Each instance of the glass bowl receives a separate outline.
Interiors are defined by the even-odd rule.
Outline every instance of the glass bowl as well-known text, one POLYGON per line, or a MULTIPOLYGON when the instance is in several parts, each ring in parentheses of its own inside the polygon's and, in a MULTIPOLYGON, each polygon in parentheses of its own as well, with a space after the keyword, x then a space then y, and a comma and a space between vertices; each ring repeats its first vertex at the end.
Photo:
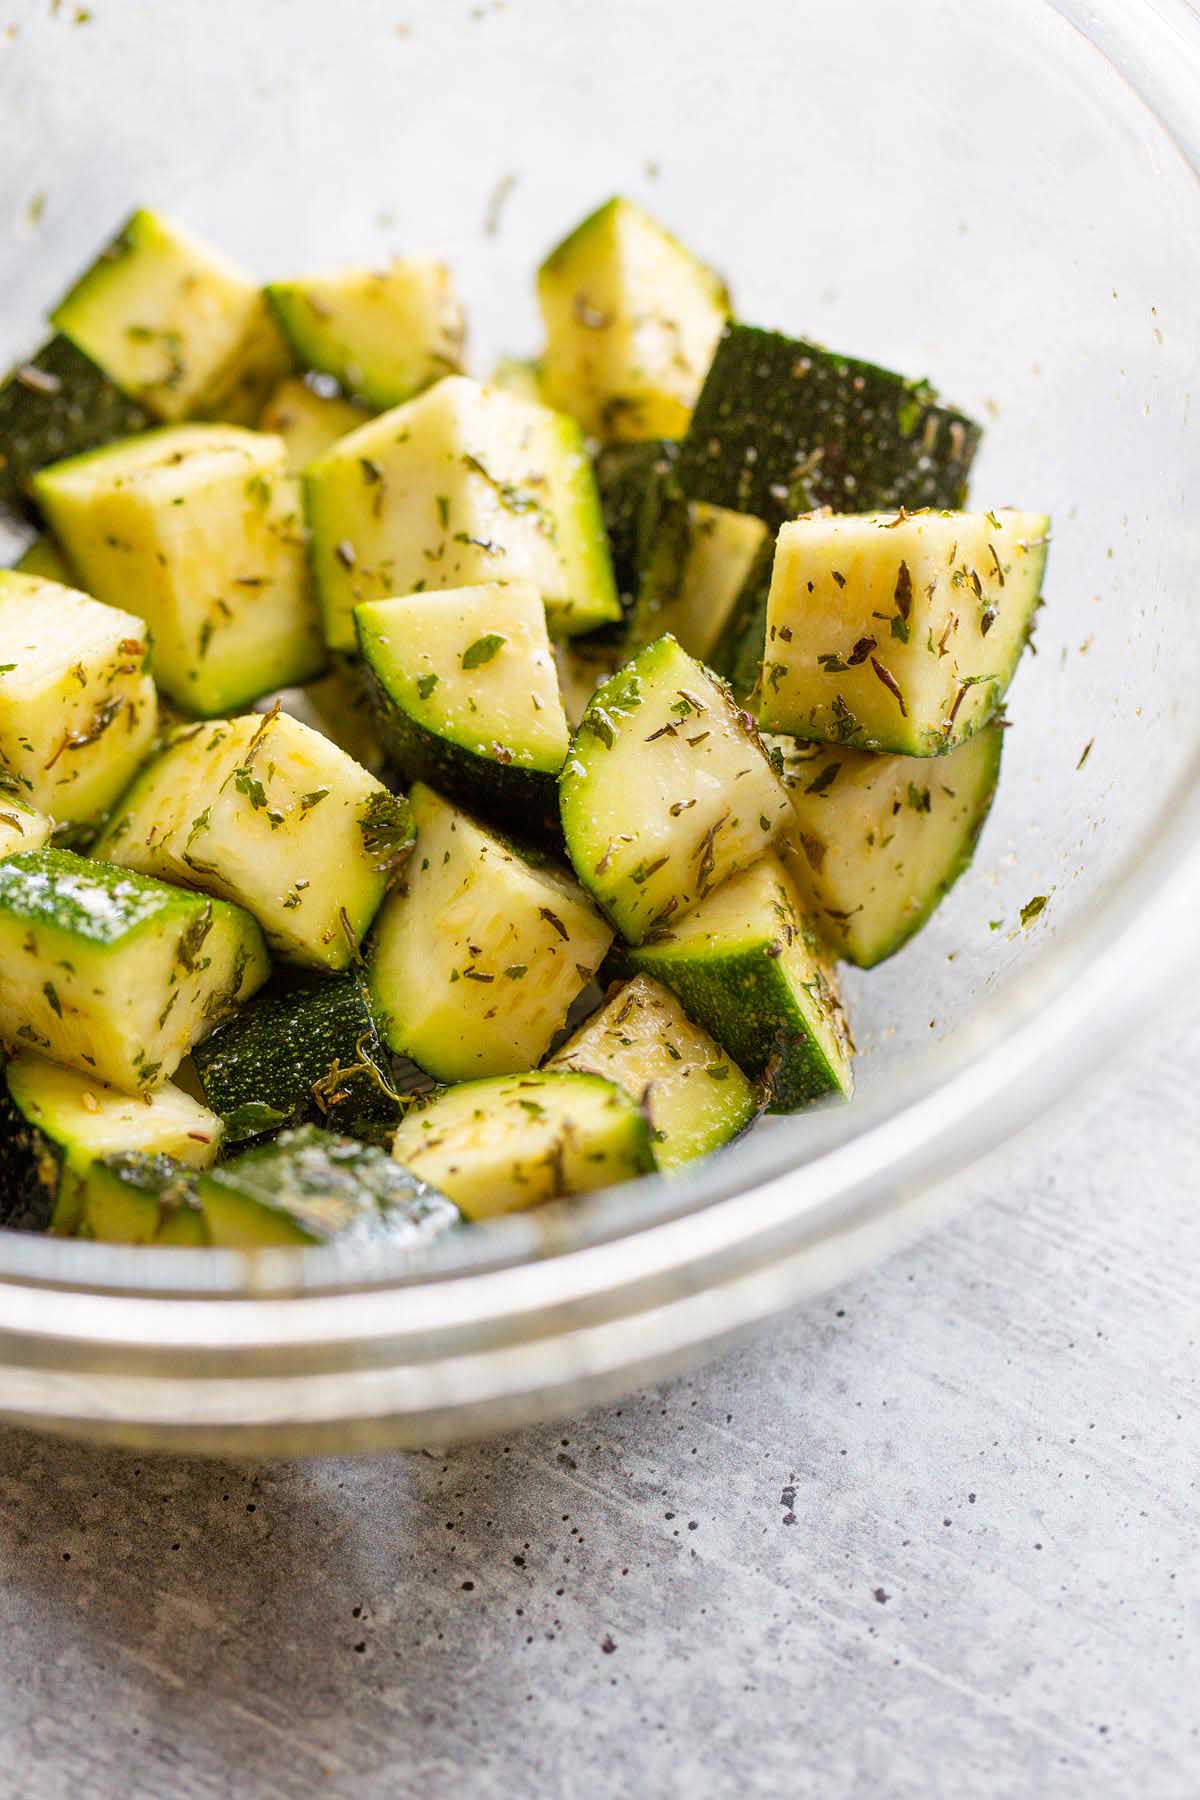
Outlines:
POLYGON ((1170 1030, 1170 1005, 1200 967, 1200 655, 1193 586, 1200 563, 1192 413, 1200 335, 1200 19, 1183 0, 1031 0, 719 4, 717 0, 416 0, 333 11, 320 0, 182 0, 156 10, 96 0, 90 13, 28 7, 0 45, 0 162, 10 234, 1 350, 24 353, 48 304, 133 204, 161 205, 265 274, 410 248, 441 248, 458 269, 473 323, 473 367, 537 346, 531 273, 547 244, 610 191, 638 197, 731 277, 740 314, 930 378, 988 427, 972 486, 976 503, 1050 509, 1055 519, 1045 610, 1012 692, 1003 782, 973 869, 909 949, 847 987, 861 1052, 855 1105, 774 1122, 692 1172, 478 1228, 417 1263, 392 1254, 164 1252, 0 1235, 0 1417, 138 1446, 274 1452, 446 1442, 577 1409, 678 1367, 802 1296, 846 1277, 955 1201, 963 1170, 1126 1045, 1139 1021, 1170 1030), (1049 904, 1025 927, 1020 908, 1037 894, 1049 904))

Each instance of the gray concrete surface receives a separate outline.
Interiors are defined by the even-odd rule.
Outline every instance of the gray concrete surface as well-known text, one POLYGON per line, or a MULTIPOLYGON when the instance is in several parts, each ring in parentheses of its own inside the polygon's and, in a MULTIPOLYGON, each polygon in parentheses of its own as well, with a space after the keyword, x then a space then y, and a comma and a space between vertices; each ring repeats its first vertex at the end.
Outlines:
POLYGON ((677 1795, 1125 1797, 1190 1800, 1200 1791, 1200 1606, 1197 1397, 1200 1249, 1199 1020, 1190 1032, 1164 1031, 1091 1095, 987 1172, 970 1213, 921 1245, 699 1374, 572 1424, 453 1454, 252 1467, 138 1459, 8 1434, 0 1437, 0 1796, 76 1796, 677 1795))

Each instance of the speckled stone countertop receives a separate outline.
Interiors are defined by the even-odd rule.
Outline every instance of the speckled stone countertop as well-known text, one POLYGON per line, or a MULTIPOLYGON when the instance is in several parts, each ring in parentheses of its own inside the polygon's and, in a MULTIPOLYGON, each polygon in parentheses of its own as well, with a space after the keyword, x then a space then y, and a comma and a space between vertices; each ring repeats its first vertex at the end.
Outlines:
POLYGON ((125 1797, 764 1794, 891 1797, 1133 1795, 1192 1800, 1200 1790, 1200 1386, 1199 1021, 1170 1028, 975 1181, 976 1204, 935 1236, 696 1375, 571 1424, 452 1454, 250 1466, 146 1459, 0 1434, 1 1796, 125 1797))

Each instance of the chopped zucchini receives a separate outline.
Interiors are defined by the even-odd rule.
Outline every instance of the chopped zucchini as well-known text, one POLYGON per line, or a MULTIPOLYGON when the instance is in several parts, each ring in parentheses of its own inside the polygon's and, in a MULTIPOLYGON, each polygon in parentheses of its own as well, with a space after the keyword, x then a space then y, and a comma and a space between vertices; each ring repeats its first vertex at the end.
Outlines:
POLYGON ((779 533, 769 600, 758 714, 761 725, 796 736, 912 756, 940 755, 961 742, 993 716, 1009 685, 1040 599, 1050 521, 1045 515, 1005 510, 998 512, 810 516, 784 525, 779 533))
POLYGON ((988 726, 936 763, 842 748, 798 746, 793 739, 779 738, 772 743, 796 818, 780 839, 780 848, 815 926, 840 957, 868 968, 899 950, 922 926, 968 865, 990 808, 999 775, 1003 732, 988 726))
POLYGON ((312 1121, 358 1137, 373 1137, 382 1125, 395 1125, 403 1107, 391 1083, 390 1061, 379 1037, 364 982, 357 972, 334 978, 317 977, 258 995, 247 1007, 194 1048, 193 1063, 205 1101, 224 1122, 226 1145, 279 1129, 312 1121))
POLYGON ((608 441, 682 436, 730 307, 725 284, 640 207, 618 196, 592 213, 548 256, 538 273, 538 295, 546 330, 544 381, 552 403, 575 415, 588 433, 608 441))
POLYGON ((812 506, 828 505, 840 510, 961 506, 981 429, 964 415, 939 404, 930 385, 771 331, 730 322, 720 339, 680 452, 678 476, 689 497, 756 515, 774 524, 786 517, 792 488, 798 479, 808 482, 812 506))
POLYGON ((139 209, 53 311, 52 322, 120 388, 158 418, 170 422, 201 414, 235 385, 246 359, 260 355, 264 330, 262 291, 229 258, 157 215, 139 209))
POLYGON ((27 802, 61 822, 85 823, 106 810, 126 786, 151 749, 157 729, 157 694, 146 668, 150 646, 142 620, 54 582, 8 570, 0 571, 0 764, 27 802))
POLYGON ((560 782, 563 831, 576 874, 629 941, 639 943, 648 933, 677 918, 764 852, 788 815, 788 798, 764 751, 751 719, 739 710, 728 690, 667 635, 643 650, 596 693, 575 736, 560 782))
POLYGON ((790 1112, 827 1093, 852 1094, 852 1044, 835 986, 832 963, 802 913, 793 885, 780 859, 771 854, 728 882, 686 917, 630 953, 632 964, 676 991, 690 1017, 709 1031, 748 1075, 769 1080, 772 1111, 790 1112))
POLYGON ((15 367, 0 385, 0 506, 18 512, 25 509, 34 474, 46 466, 147 428, 153 421, 64 336, 55 336, 32 357, 15 367))
POLYGON ((360 647, 374 689, 380 736, 403 776, 433 784, 451 798, 518 829, 543 835, 558 830, 557 777, 567 754, 569 738, 542 602, 535 587, 518 582, 441 591, 361 604, 354 612, 360 647))
POLYGON ((134 1093, 160 1086, 171 1075, 192 1045, 264 982, 270 969, 261 934, 253 919, 241 909, 61 849, 47 848, 0 859, 0 1039, 46 1052, 52 1058, 134 1093))
POLYGON ((156 431, 45 469, 34 481, 37 497, 89 591, 101 600, 128 605, 147 621, 152 633, 154 677, 172 699, 189 713, 211 716, 235 709, 290 683, 303 681, 319 672, 325 660, 317 614, 310 590, 297 484, 286 472, 286 451, 280 439, 231 426, 191 425, 156 431))
POLYGON ((539 403, 546 403, 540 360, 502 356, 497 362, 489 378, 489 385, 504 390, 523 400, 539 403))
POLYGON ((553 636, 573 636, 621 616, 594 478, 577 425, 564 416, 463 377, 448 377, 419 397, 354 431, 308 469, 304 478, 313 556, 327 639, 332 648, 354 649, 353 608, 360 602, 413 592, 499 581, 529 581, 542 595, 553 636))
POLYGON ((748 1127, 759 1111, 755 1088, 710 1036, 688 1018, 673 993, 646 975, 638 975, 611 994, 601 1009, 584 1023, 544 1066, 550 1069, 574 1069, 605 1076, 638 1100, 650 1121, 656 1161, 660 1169, 673 1169, 722 1146, 748 1127))
POLYGON ((205 419, 254 428, 271 395, 293 368, 290 350, 264 294, 260 292, 236 356, 198 406, 197 415, 205 419))
POLYGON ((318 732, 279 710, 180 730, 131 787, 95 848, 98 857, 235 901, 259 921, 275 954, 287 960, 331 970, 344 970, 355 957, 389 883, 405 864, 414 834, 407 804, 318 732))
POLYGON ((66 587, 77 587, 76 579, 61 548, 49 534, 41 533, 29 546, 13 566, 16 572, 55 582, 66 587))
POLYGON ((421 783, 409 795, 418 835, 405 887, 389 896, 375 931, 369 976, 372 997, 386 1042, 442 1082, 522 1071, 542 1060, 575 999, 593 977, 611 941, 612 932, 574 882, 543 859, 534 862, 421 783))
POLYGON ((280 436, 286 445, 288 473, 298 475, 340 439, 366 422, 368 416, 362 407, 343 397, 328 378, 290 376, 277 385, 257 422, 259 431, 280 436), (318 382, 327 383, 330 391, 323 391, 318 382))
POLYGON ((221 1139, 221 1121, 169 1081, 150 1094, 130 1096, 96 1079, 26 1051, 10 1060, 0 1080, 0 1224, 70 1236, 78 1230, 86 1213, 89 1171, 94 1161, 123 1151, 170 1157, 197 1169, 215 1160, 221 1139))
POLYGON ((203 1215, 194 1198, 196 1170, 170 1155, 120 1150, 91 1162, 82 1180, 75 1236, 101 1242, 205 1247, 210 1242, 203 1215))
POLYGON ((213 1246, 246 1249, 277 1245, 312 1245, 337 1240, 422 1246, 460 1222, 459 1207, 417 1172, 410 1172, 381 1149, 307 1125, 254 1148, 200 1176, 195 1192, 213 1246))
POLYGON ((0 858, 15 854, 23 850, 36 850, 49 841, 54 828, 52 820, 32 807, 4 785, 4 777, 0 772, 0 858))
POLYGON ((648 1124, 639 1106, 616 1084, 590 1073, 554 1069, 468 1082, 440 1091, 406 1115, 394 1138, 393 1155, 417 1175, 431 1181, 454 1200, 469 1221, 525 1209, 566 1195, 583 1193, 652 1171, 655 1165, 648 1124))
POLYGON ((689 654, 707 663, 732 615, 756 561, 771 533, 760 518, 695 501, 684 509, 684 531, 666 530, 652 548, 644 566, 630 629, 631 643, 644 645, 669 632, 689 654))
POLYGON ((463 314, 447 266, 434 258, 395 259, 383 269, 351 268, 269 284, 266 293, 299 364, 335 378, 343 391, 379 411, 400 404, 437 379, 461 370, 465 330, 463 314))

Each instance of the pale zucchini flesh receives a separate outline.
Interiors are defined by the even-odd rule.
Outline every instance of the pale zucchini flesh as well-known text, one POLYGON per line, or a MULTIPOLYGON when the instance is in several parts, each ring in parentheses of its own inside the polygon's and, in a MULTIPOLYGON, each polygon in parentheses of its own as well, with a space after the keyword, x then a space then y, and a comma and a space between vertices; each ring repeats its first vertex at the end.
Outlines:
POLYGON ((537 590, 525 583, 491 584, 364 603, 356 608, 355 621, 363 660, 373 681, 380 733, 398 769, 409 779, 421 779, 488 816, 507 821, 514 830, 539 831, 557 824, 557 775, 567 755, 569 737, 542 603, 537 590))
POLYGON ((296 358, 303 366, 332 376, 346 393, 379 410, 397 406, 434 381, 461 369, 465 332, 463 315, 447 265, 430 256, 395 260, 380 269, 349 268, 269 284, 266 292, 296 358))
POLYGON ((304 480, 313 559, 327 640, 334 649, 354 649, 353 609, 360 602, 427 590, 453 588, 494 581, 531 583, 543 597, 552 636, 569 637, 620 617, 594 475, 577 425, 562 414, 456 375, 353 432, 307 470, 304 480))
POLYGON ((30 806, 6 787, 0 778, 0 858, 21 852, 39 849, 50 840, 54 827, 51 819, 30 806))
POLYGON ((206 1247, 211 1243, 202 1213, 194 1200, 195 1172, 186 1162, 166 1153, 129 1150, 112 1152, 91 1162, 80 1184, 80 1198, 73 1236, 111 1244, 143 1244, 206 1247))
POLYGON ((706 1032, 692 1022, 671 990, 646 975, 638 975, 618 988, 545 1064, 548 1069, 575 1069, 607 1077, 639 1101, 650 1123, 656 1163, 661 1170, 679 1167, 722 1146, 748 1127, 759 1111, 757 1089, 706 1032))
POLYGON ((612 931, 576 883, 541 858, 531 863, 517 849, 421 783, 409 795, 418 834, 404 886, 386 901, 375 931, 369 961, 370 988, 386 1042, 440 1081, 458 1081, 525 1070, 542 1060, 575 999, 593 977, 611 943, 612 931))
POLYGON ((129 791, 96 846, 96 854, 122 866, 232 900, 257 918, 276 956, 336 972, 353 962, 387 888, 403 868, 413 837, 407 804, 318 732, 279 710, 181 729, 129 791))
POLYGON ((61 547, 49 533, 40 533, 13 566, 17 572, 55 582, 66 587, 76 587, 77 580, 61 547))
POLYGON ((1039 604, 1049 528, 1046 515, 1005 510, 982 513, 943 512, 812 515, 789 522, 779 530, 768 605, 757 714, 762 727, 800 737, 904 755, 943 755, 989 720, 1005 695, 1039 604))
POLYGON ((262 292, 228 257, 158 215, 141 209, 128 222, 51 314, 55 326, 108 375, 117 386, 164 421, 176 421, 199 413, 234 380, 247 343, 261 323, 262 292))
POLYGON ((839 957, 868 968, 900 949, 923 925, 970 862, 999 778, 1003 732, 996 726, 983 728, 937 761, 772 740, 795 816, 781 836, 780 848, 813 923, 839 957))
POLYGON ((752 721, 738 708, 728 690, 667 635, 638 654, 594 695, 576 735, 559 783, 564 835, 576 874, 628 941, 638 943, 650 932, 678 918, 765 851, 788 815, 787 795, 766 756, 752 721))
POLYGON ((361 406, 343 397, 330 381, 331 392, 322 392, 311 378, 288 376, 274 388, 257 421, 257 429, 282 438, 286 448, 288 473, 296 476, 333 446, 340 439, 366 422, 369 415, 361 406))
POLYGON ((792 882, 778 856, 771 854, 728 882, 675 927, 630 953, 634 966, 674 990, 691 1018, 704 1026, 749 1075, 769 1081, 772 1111, 791 1112, 829 1093, 851 1096, 853 1045, 836 988, 832 958, 805 917, 792 882))
POLYGON ((47 848, 0 859, 0 1037, 133 1093, 155 1088, 169 1078, 193 1044, 260 986, 270 972, 266 950, 256 922, 240 908, 62 850, 47 848))
POLYGON ((4 1221, 68 1236, 82 1230, 86 1219, 89 1173, 93 1162, 122 1152, 168 1156, 196 1169, 214 1161, 221 1143, 221 1120, 169 1081, 150 1093, 132 1097, 87 1074, 56 1064, 35 1053, 24 1052, 9 1060, 3 1075, 4 1156, 0 1161, 0 1214, 4 1221))
POLYGON ((554 650, 561 701, 568 724, 572 732, 577 730, 597 689, 615 673, 622 657, 614 647, 584 639, 555 643, 554 650))
POLYGON ((141 619, 51 580, 7 570, 0 572, 0 773, 26 802, 61 823, 89 823, 111 806, 149 753, 157 727, 157 692, 147 670, 151 642, 141 619))
POLYGON ((37 497, 90 593, 111 604, 124 604, 146 621, 152 634, 154 679, 180 708, 197 716, 216 716, 318 673, 325 662, 318 618, 309 583, 299 489, 287 472, 286 450, 280 438, 231 426, 191 424, 150 433, 47 468, 35 479, 37 497))
POLYGON ((663 633, 671 633, 687 652, 707 664, 715 646, 728 625, 744 586, 769 534, 769 527, 759 518, 701 502, 687 504, 682 542, 678 547, 671 532, 663 545, 652 548, 643 572, 631 624, 631 640, 636 644, 651 642, 663 633))
POLYGON ((511 393, 518 398, 543 404, 547 403, 540 360, 503 355, 496 363, 488 379, 490 385, 511 393))
POLYGON ((542 377, 550 402, 574 414, 590 434, 609 441, 681 436, 686 427, 730 305, 724 283, 645 211, 624 198, 614 198, 588 217, 550 254, 538 272, 538 295, 547 334, 542 377))
POLYGON ((595 1074, 555 1070, 522 1073, 502 1078, 467 1082, 444 1090, 410 1111, 396 1133, 392 1154, 411 1171, 434 1184, 455 1201, 468 1221, 526 1209, 550 1200, 590 1191, 652 1171, 655 1165, 647 1122, 640 1108, 621 1088, 595 1074))

